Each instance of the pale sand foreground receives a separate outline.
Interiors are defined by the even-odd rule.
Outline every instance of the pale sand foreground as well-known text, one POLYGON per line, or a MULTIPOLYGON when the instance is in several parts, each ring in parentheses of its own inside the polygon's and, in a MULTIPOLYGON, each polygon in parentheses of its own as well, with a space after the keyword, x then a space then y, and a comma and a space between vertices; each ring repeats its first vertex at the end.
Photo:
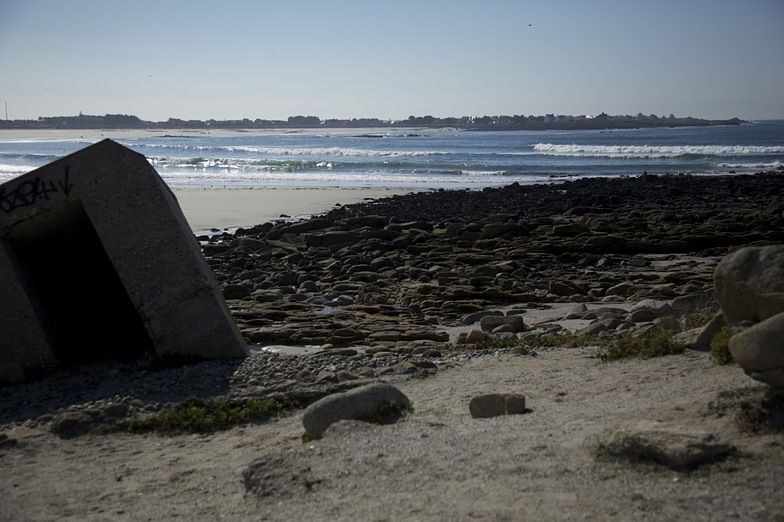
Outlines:
POLYGON ((94 435, 64 440, 30 425, 11 430, 19 444, 0 449, 0 520, 96 520, 285 521, 294 520, 367 521, 555 521, 568 520, 665 521, 782 520, 784 512, 780 499, 783 458, 781 435, 752 435, 738 431, 729 415, 719 416, 710 408, 720 392, 756 386, 736 365, 716 366, 706 353, 694 352, 647 360, 632 359, 607 364, 595 358, 591 348, 560 348, 542 352, 537 356, 486 356, 421 380, 400 376, 390 378, 413 402, 414 411, 396 425, 384 426, 339 422, 320 440, 302 444, 302 410, 272 422, 239 426, 225 432, 171 437, 151 435, 94 435), (705 430, 738 447, 738 453, 725 461, 688 472, 676 472, 662 466, 597 458, 597 449, 622 422, 643 419, 659 420, 683 429, 705 430), (529 414, 473 420, 467 407, 471 396, 491 392, 525 393, 529 414), (260 496, 246 491, 242 471, 257 458, 269 463, 260 496))
POLYGON ((285 189, 281 188, 269 189, 192 189, 173 189, 184 214, 194 232, 198 233, 212 229, 230 229, 240 227, 249 227, 280 219, 282 215, 294 218, 324 213, 340 205, 356 203, 371 199, 377 199, 410 192, 405 190, 381 189, 285 189))

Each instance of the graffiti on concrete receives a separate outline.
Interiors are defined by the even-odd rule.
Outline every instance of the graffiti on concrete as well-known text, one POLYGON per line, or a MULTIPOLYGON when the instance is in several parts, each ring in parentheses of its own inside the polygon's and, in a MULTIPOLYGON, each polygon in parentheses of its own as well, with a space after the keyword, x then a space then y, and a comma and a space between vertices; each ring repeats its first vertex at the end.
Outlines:
POLYGON ((61 193, 67 197, 74 186, 69 182, 69 167, 66 166, 61 180, 44 180, 40 176, 30 180, 26 180, 19 184, 16 188, 9 190, 4 185, 0 187, 0 211, 7 213, 11 212, 18 208, 25 207, 33 204, 42 199, 49 201, 51 195, 61 193))

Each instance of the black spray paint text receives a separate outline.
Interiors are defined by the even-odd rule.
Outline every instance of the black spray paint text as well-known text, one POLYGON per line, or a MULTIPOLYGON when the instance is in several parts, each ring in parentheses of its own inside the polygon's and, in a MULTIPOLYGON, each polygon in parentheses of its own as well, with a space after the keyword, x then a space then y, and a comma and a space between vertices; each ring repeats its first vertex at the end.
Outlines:
POLYGON ((9 213, 18 208, 29 206, 34 204, 38 201, 43 199, 49 201, 51 195, 61 193, 67 197, 74 186, 69 182, 69 170, 66 166, 62 180, 45 180, 40 177, 24 181, 14 188, 10 189, 5 186, 0 186, 0 212, 9 213))

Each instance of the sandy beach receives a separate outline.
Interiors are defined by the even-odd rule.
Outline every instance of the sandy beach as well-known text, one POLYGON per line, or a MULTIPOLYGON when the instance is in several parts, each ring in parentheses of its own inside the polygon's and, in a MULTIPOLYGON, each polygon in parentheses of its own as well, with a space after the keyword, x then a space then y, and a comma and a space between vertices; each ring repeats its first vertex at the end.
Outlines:
POLYGON ((339 189, 335 188, 315 189, 286 189, 282 188, 266 189, 221 189, 177 188, 173 190, 184 214, 194 232, 198 234, 215 229, 221 230, 252 226, 284 218, 303 218, 327 212, 338 206, 357 203, 412 192, 388 189, 339 189))
MULTIPOLYGON (((718 365, 699 343, 662 357, 610 359, 610 347, 661 328, 673 335, 716 316, 713 270, 722 257, 741 246, 784 243, 784 178, 775 172, 749 177, 650 176, 615 180, 582 180, 556 186, 515 186, 477 191, 438 191, 345 206, 312 223, 287 223, 204 240, 201 247, 251 355, 243 360, 213 360, 156 369, 142 360, 126 364, 92 362, 0 389, 0 503, 0 520, 462 520, 756 520, 781 521, 782 430, 747 414, 762 409, 765 390, 736 364, 718 365), (282 396, 309 401, 372 382, 389 382, 412 400, 413 410, 396 424, 379 426, 348 420, 337 422, 318 440, 304 439, 303 409, 206 433, 129 433, 132 416, 149 417, 167 406, 216 398, 240 402, 282 396), (684 467, 606 451, 613 436, 639 424, 656 429, 641 436, 676 457, 692 447, 717 444, 729 453, 684 467), (469 410, 473 398, 493 393, 525 395, 524 413, 476 419, 469 410)), ((277 215, 315 212, 380 194, 369 191, 204 191, 185 192, 180 202, 193 225, 260 223, 277 215)))

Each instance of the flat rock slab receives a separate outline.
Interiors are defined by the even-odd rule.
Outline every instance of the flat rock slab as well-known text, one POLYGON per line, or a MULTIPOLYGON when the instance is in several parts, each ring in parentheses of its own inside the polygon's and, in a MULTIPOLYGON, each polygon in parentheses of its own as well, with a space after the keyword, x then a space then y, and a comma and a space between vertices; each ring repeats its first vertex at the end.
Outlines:
POLYGON ((650 420, 624 422, 611 437, 606 447, 607 452, 614 456, 634 460, 646 460, 658 462, 672 468, 684 468, 698 465, 726 455, 735 450, 734 446, 718 441, 716 436, 710 433, 667 424, 650 420))
POLYGON ((377 416, 386 408, 391 406, 393 409, 402 410, 410 405, 410 400, 400 390, 388 383, 375 383, 342 393, 330 395, 319 400, 308 407, 303 414, 303 424, 307 435, 319 439, 330 425, 341 420, 361 420, 377 416))

